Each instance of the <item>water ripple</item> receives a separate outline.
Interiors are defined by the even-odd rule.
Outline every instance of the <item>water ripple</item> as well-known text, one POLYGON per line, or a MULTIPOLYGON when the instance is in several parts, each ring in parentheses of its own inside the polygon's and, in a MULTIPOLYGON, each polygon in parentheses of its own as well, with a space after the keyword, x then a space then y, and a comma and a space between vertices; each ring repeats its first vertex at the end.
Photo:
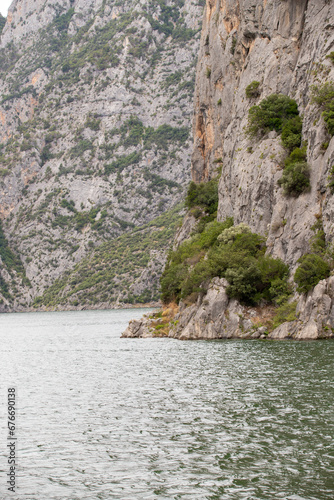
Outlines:
MULTIPOLYGON (((332 500, 334 496, 333 409, 334 379, 334 342, 261 342, 257 341, 181 342, 168 339, 119 339, 129 319, 141 315, 143 311, 127 311, 95 311, 0 315, 1 349, 1 450, 5 450, 5 393, 7 385, 16 384, 18 391, 18 440, 19 449, 18 500, 201 499, 248 500, 332 500)), ((0 451, 0 498, 8 499, 4 477, 7 469, 6 454, 0 451)))

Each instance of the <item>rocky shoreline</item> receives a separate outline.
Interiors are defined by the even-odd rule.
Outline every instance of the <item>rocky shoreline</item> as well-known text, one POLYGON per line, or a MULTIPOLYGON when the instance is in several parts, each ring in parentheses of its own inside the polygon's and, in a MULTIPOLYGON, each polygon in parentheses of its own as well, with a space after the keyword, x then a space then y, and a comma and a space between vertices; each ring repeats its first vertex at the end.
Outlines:
POLYGON ((334 276, 326 280, 322 280, 314 289, 305 296, 300 296, 296 294, 293 298, 296 303, 296 319, 292 321, 286 321, 270 331, 268 318, 272 317, 276 308, 264 307, 255 308, 242 306, 236 299, 230 300, 226 293, 227 280, 217 278, 213 279, 206 295, 198 298, 197 303, 187 306, 181 302, 179 309, 169 319, 168 324, 163 324, 163 313, 161 313, 161 322, 157 321, 157 316, 145 314, 141 320, 132 320, 121 338, 143 338, 166 337, 182 340, 248 339, 305 340, 327 339, 334 338, 334 276))

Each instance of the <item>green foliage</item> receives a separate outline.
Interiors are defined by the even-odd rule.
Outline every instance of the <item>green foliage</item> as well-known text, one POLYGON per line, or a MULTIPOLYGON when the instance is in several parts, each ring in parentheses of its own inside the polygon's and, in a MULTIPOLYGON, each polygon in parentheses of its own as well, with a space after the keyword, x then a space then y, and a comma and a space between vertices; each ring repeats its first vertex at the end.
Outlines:
POLYGON ((235 37, 233 37, 230 51, 232 55, 234 55, 237 42, 237 38, 235 37))
POLYGON ((99 118, 96 116, 88 115, 85 123, 85 127, 87 127, 94 131, 98 131, 100 128, 101 119, 97 119, 99 118))
POLYGON ((54 21, 54 25, 59 32, 66 31, 67 31, 72 17, 74 14, 74 8, 70 8, 66 13, 56 17, 54 21))
POLYGON ((253 81, 246 87, 245 91, 246 97, 249 99, 255 98, 259 97, 260 93, 260 88, 259 90, 260 84, 261 83, 257 81, 253 81))
POLYGON ((296 147, 284 161, 284 168, 282 177, 278 182, 280 186, 284 188, 284 194, 297 197, 301 194, 308 191, 310 188, 310 170, 306 160, 307 156, 307 143, 305 143, 302 148, 296 147))
MULTIPOLYGON (((137 295, 135 295, 129 291, 129 285, 138 278, 147 266, 152 251, 163 251, 170 246, 177 228, 183 217, 180 213, 182 208, 180 204, 144 226, 136 228, 116 239, 106 242, 92 250, 88 256, 77 264, 73 270, 65 273, 49 288, 44 292, 43 296, 37 297, 34 303, 35 308, 42 305, 53 308, 60 304, 85 305, 89 306, 99 302, 111 302, 116 301, 117 297, 122 296, 125 303, 142 303, 158 299, 159 275, 159 269, 150 278, 152 286, 137 295)), ((78 225, 85 223, 89 217, 93 217, 95 213, 87 213, 82 213, 77 219, 78 225)), ((91 240, 88 245, 91 249, 94 245, 91 240)))
POLYGON ((0 12, 0 36, 1 34, 3 29, 6 23, 6 19, 0 12))
POLYGON ((146 129, 144 137, 144 148, 149 149, 155 144, 158 149, 162 149, 167 150, 170 144, 175 144, 184 145, 187 140, 189 136, 189 131, 187 127, 173 127, 167 124, 163 124, 156 129, 149 127, 146 129))
POLYGON ((296 197, 310 189, 310 173, 308 164, 304 162, 299 163, 297 162, 290 164, 284 168, 283 174, 281 178, 278 182, 280 186, 284 188, 284 194, 294 196, 296 197))
MULTIPOLYGON (((12 278, 14 270, 22 280, 23 284, 30 286, 30 282, 26 277, 24 268, 20 258, 12 251, 4 234, 1 223, 0 224, 0 257, 4 266, 12 278)), ((8 283, 0 274, 0 293, 8 300, 12 299, 9 289, 8 283)))
POLYGON ((316 286, 319 281, 328 277, 330 273, 330 268, 327 262, 320 256, 316 254, 306 254, 297 261, 301 263, 300 264, 296 271, 294 276, 294 280, 297 285, 297 291, 300 293, 306 293, 316 286))
POLYGON ((314 235, 311 239, 310 244, 312 252, 313 253, 323 256, 325 254, 326 250, 326 239, 324 230, 322 220, 320 217, 317 221, 311 228, 314 233, 314 235))
POLYGON ((284 161, 284 167, 287 167, 295 163, 302 163, 306 162, 307 156, 307 144, 305 143, 302 148, 295 148, 284 161))
POLYGON ((271 130, 276 130, 277 132, 281 132, 283 127, 288 120, 298 115, 299 113, 296 101, 283 94, 273 94, 261 101, 259 105, 251 107, 249 111, 248 124, 246 132, 249 137, 256 137, 258 134, 263 135, 271 130))
POLYGON ((322 113, 328 132, 332 137, 334 134, 334 82, 327 82, 323 84, 318 86, 315 85, 311 87, 311 102, 316 104, 323 110, 322 113))
POLYGON ((283 304, 277 309, 276 314, 273 319, 273 323, 272 325, 273 329, 277 328, 279 325, 285 322, 289 322, 297 320, 296 313, 297 302, 296 301, 289 303, 287 302, 283 304))
POLYGON ((147 14, 147 18, 151 25, 153 30, 156 30, 167 37, 170 36, 177 42, 185 42, 193 39, 197 32, 185 26, 184 20, 181 16, 180 9, 183 5, 183 0, 174 1, 172 5, 166 5, 165 0, 156 0, 160 11, 157 19, 150 14, 147 14))
POLYGON ((302 134, 302 121, 300 116, 296 116, 287 121, 284 125, 282 129, 281 139, 284 147, 290 152, 294 150, 295 148, 299 148, 301 144, 302 134))
POLYGON ((326 58, 330 59, 333 65, 334 65, 334 51, 331 52, 331 53, 326 56, 326 58))
POLYGON ((189 186, 185 202, 187 208, 190 209, 197 206, 202 207, 207 213, 212 214, 216 212, 218 207, 218 179, 214 178, 207 182, 197 184, 192 181, 189 186))
POLYGON ((251 232, 249 226, 243 223, 239 224, 240 225, 230 227, 226 229, 219 235, 218 240, 218 241, 223 243, 224 244, 233 243, 236 239, 236 238, 242 234, 246 234, 251 232))
POLYGON ((72 148, 71 149, 69 153, 71 158, 79 157, 82 156, 85 151, 91 151, 95 148, 92 142, 86 139, 79 138, 77 145, 72 148))
POLYGON ((0 226, 0 256, 5 266, 7 267, 9 271, 13 269, 18 273, 24 273, 24 269, 22 263, 20 259, 10 248, 7 240, 4 234, 1 223, 0 226))
POLYGON ((126 155, 121 156, 116 160, 110 164, 105 165, 104 168, 104 172, 106 175, 110 175, 112 173, 118 172, 122 172, 125 168, 133 164, 138 164, 141 159, 141 154, 139 153, 133 152, 132 154, 126 155))
POLYGON ((162 195, 165 190, 165 187, 171 189, 176 187, 180 189, 180 185, 174 181, 169 180, 162 177, 158 175, 152 173, 147 169, 145 169, 144 174, 144 178, 145 180, 151 182, 148 186, 148 190, 153 192, 157 192, 162 195))
POLYGON ((46 144, 48 145, 45 145, 40 154, 41 160, 42 165, 43 165, 48 161, 53 158, 53 154, 51 153, 51 149, 50 144, 46 144))
POLYGON ((210 269, 205 269, 205 264, 201 263, 194 273, 191 273, 191 266, 199 262, 207 251, 216 244, 218 235, 234 222, 229 218, 225 223, 211 222, 206 225, 204 230, 200 233, 195 234, 191 239, 182 243, 176 251, 170 252, 166 266, 161 279, 161 297, 163 302, 178 301, 182 297, 189 295, 192 291, 200 286, 202 280, 212 277, 210 269), (205 270, 203 275, 203 267, 205 270))
POLYGON ((151 148, 155 145, 160 150, 167 150, 170 145, 184 145, 189 136, 189 131, 187 127, 174 127, 164 124, 155 129, 152 127, 144 127, 143 123, 136 116, 132 116, 127 120, 125 121, 119 129, 114 129, 109 132, 109 136, 119 135, 120 139, 119 144, 125 147, 136 146, 143 144, 143 149, 146 150, 151 148))
POLYGON ((265 256, 265 245, 263 237, 239 227, 234 228, 232 219, 228 219, 223 223, 209 222, 201 233, 196 233, 191 239, 186 241, 175 251, 170 253, 166 267, 161 280, 162 302, 177 301, 190 297, 195 298, 197 294, 206 292, 211 279, 215 277, 225 277, 229 283, 227 290, 229 296, 247 304, 256 304, 263 300, 279 304, 291 293, 287 281, 289 269, 281 260, 265 256))

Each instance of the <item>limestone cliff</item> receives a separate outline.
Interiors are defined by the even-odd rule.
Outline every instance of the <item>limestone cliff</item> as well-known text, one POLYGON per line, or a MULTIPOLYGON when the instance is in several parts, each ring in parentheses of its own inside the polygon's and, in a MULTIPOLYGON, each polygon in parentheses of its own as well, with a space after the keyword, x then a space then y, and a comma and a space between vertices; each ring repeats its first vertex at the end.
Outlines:
MULTIPOLYGON (((310 101, 310 86, 334 80, 334 66, 327 56, 334 49, 334 2, 322 0, 275 1, 247 0, 234 1, 222 0, 207 0, 202 33, 195 94, 194 148, 192 160, 192 175, 195 182, 210 178, 218 158, 222 168, 219 190, 218 221, 232 215, 235 223, 247 223, 253 231, 266 236, 268 253, 285 261, 290 267, 292 275, 296 268, 298 258, 309 251, 309 243, 313 233, 311 228, 318 218, 322 220, 327 245, 331 244, 334 236, 333 221, 334 199, 327 180, 334 161, 334 140, 329 135, 317 107, 310 101), (311 171, 311 190, 296 198, 285 195, 277 182, 282 175, 281 158, 284 153, 279 136, 273 131, 260 140, 249 139, 244 132, 250 107, 272 93, 283 93, 295 99, 303 117, 303 139, 308 142, 307 158, 311 171), (245 88, 253 81, 260 81, 260 92, 256 98, 246 99, 245 88)), ((174 330, 170 335, 185 338, 200 337, 224 337, 224 331, 230 330, 227 336, 242 336, 248 327, 241 325, 245 311, 236 311, 234 325, 224 326, 228 319, 219 317, 224 309, 228 309, 223 284, 215 283, 204 299, 188 313, 188 321, 174 330), (221 291, 225 298, 215 296, 214 288, 221 291)), ((295 296, 298 302, 299 321, 280 328, 272 337, 289 336, 314 338, 332 335, 334 300, 331 277, 306 297, 295 296)))
MULTIPOLYGON (((246 223, 254 232, 265 235, 268 255, 280 258, 290 266, 291 280, 299 258, 310 251, 310 240, 314 234, 312 228, 317 220, 322 222, 327 246, 332 245, 334 233, 333 224, 334 198, 328 180, 334 161, 334 140, 328 132, 318 107, 311 102, 311 86, 334 81, 334 66, 329 55, 334 49, 334 3, 327 0, 237 0, 207 0, 204 16, 195 89, 194 147, 192 157, 192 177, 195 182, 206 181, 213 176, 218 164, 222 171, 219 186, 218 221, 233 217, 235 224, 246 223), (272 94, 281 93, 295 99, 302 116, 302 139, 307 142, 307 161, 310 167, 310 190, 297 197, 287 196, 278 182, 282 175, 282 165, 285 152, 279 135, 274 130, 263 137, 250 139, 245 133, 249 108, 272 94), (254 81, 259 83, 259 92, 251 98, 246 98, 246 88, 254 81)), ((187 307, 182 303, 169 335, 181 339, 201 338, 264 337, 267 333, 261 324, 269 310, 244 307, 226 296, 227 281, 214 278, 206 295, 198 298, 197 303, 187 307)), ((274 338, 317 338, 334 336, 334 310, 333 277, 322 281, 307 295, 295 295, 297 319, 280 326, 268 336, 274 338)))
MULTIPOLYGON (((3 310, 22 310, 30 306, 35 297, 47 290, 49 299, 37 303, 49 307, 87 307, 110 306, 128 299, 128 280, 135 272, 138 283, 131 291, 133 302, 138 296, 156 297, 158 279, 170 239, 164 239, 163 248, 147 245, 139 267, 129 267, 119 276, 120 258, 96 250, 138 227, 144 226, 174 207, 183 197, 184 190, 190 179, 191 123, 195 70, 203 8, 203 0, 144 1, 90 0, 29 1, 13 0, 0 38, 0 218, 9 246, 21 259, 27 280, 23 283, 18 273, 3 261, 0 270, 0 300, 3 310), (95 262, 88 281, 83 275, 67 276, 87 257, 95 262), (112 278, 101 282, 101 269, 113 268, 112 278), (56 289, 48 290, 58 280, 56 289)), ((166 220, 165 230, 169 231, 170 221, 166 220)))

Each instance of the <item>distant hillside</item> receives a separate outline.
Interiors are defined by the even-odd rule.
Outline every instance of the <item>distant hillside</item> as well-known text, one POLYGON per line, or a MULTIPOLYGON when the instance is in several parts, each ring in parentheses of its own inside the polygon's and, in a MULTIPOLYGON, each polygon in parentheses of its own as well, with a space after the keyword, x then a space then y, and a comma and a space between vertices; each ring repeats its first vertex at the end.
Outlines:
POLYGON ((183 198, 184 190, 190 179, 191 121, 196 62, 204 1, 176 0, 167 3, 161 0, 149 0, 145 2, 93 0, 89 2, 63 0, 59 2, 17 0, 12 5, 2 33, 0 48, 0 184, 0 213, 3 229, 9 245, 22 263, 27 280, 23 283, 18 275, 9 278, 4 265, 0 273, 10 295, 2 294, 6 310, 23 309, 37 296, 76 266, 95 248, 147 223, 170 209, 183 198))

